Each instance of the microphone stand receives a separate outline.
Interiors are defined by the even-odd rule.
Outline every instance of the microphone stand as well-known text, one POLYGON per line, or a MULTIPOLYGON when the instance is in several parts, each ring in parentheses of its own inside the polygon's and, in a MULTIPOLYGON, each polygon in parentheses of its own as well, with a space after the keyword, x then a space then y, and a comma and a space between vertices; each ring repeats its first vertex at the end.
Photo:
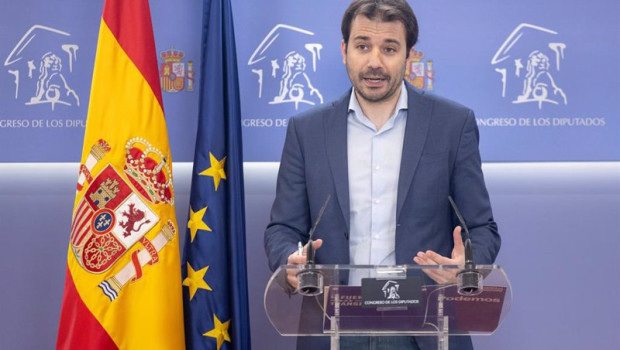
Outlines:
POLYGON ((299 294, 306 296, 315 296, 323 293, 323 276, 320 271, 315 269, 315 255, 314 242, 312 238, 329 202, 331 195, 328 195, 321 209, 315 222, 310 231, 309 235, 308 246, 306 255, 307 259, 303 269, 297 274, 299 284, 298 289, 299 294))

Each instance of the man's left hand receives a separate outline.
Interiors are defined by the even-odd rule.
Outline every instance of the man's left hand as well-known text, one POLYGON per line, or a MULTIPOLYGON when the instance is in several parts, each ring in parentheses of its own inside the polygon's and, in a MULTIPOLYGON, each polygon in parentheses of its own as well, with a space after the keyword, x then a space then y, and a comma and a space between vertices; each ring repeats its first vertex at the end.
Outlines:
MULTIPOLYGON (((451 254, 451 258, 445 257, 431 250, 427 250, 426 252, 418 252, 416 256, 412 260, 419 265, 464 265, 465 261, 465 252, 463 240, 461 234, 461 227, 457 226, 453 232, 454 247, 451 254)), ((440 284, 452 284, 456 283, 456 278, 457 270, 423 269, 423 270, 431 279, 440 284)))

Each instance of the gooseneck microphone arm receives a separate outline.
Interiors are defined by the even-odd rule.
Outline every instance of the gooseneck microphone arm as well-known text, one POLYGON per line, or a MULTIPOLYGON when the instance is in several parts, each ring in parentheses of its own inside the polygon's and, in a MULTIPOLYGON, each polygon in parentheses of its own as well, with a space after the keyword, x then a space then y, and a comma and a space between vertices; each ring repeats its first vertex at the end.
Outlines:
POLYGON ((458 220, 461 227, 466 233, 466 238, 464 243, 465 249, 465 267, 467 268, 471 267, 472 269, 475 265, 473 259, 473 254, 471 244, 471 239, 469 231, 464 219, 454 201, 451 196, 448 196, 448 199, 453 210, 458 220))
POLYGON ((311 265, 309 264, 314 264, 314 255, 315 251, 313 245, 313 237, 316 230, 331 198, 329 194, 325 201, 318 214, 317 218, 314 223, 310 230, 309 235, 308 245, 307 252, 307 260, 306 264, 311 265))
POLYGON ((481 293, 483 289, 482 282, 483 278, 481 273, 475 269, 475 264, 473 258, 473 252, 470 234, 464 219, 451 196, 447 196, 453 210, 459 222, 462 229, 466 234, 466 238, 464 242, 464 248, 465 262, 464 269, 457 274, 457 283, 458 293, 462 295, 476 295, 481 293))

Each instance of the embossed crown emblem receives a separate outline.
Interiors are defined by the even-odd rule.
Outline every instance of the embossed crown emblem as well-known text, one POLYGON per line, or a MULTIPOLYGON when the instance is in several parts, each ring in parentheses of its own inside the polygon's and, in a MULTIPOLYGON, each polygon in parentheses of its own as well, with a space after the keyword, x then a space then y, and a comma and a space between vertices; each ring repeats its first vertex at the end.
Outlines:
POLYGON ((125 147, 126 151, 126 159, 124 171, 135 188, 145 197, 155 204, 162 202, 173 204, 174 200, 171 171, 166 158, 157 148, 153 147, 145 139, 139 138, 132 138, 127 143, 125 147))
POLYGON ((414 62, 420 62, 424 57, 424 53, 419 51, 416 51, 415 48, 413 52, 410 56, 411 61, 414 62))
POLYGON ((171 48, 166 51, 164 51, 160 53, 160 57, 166 62, 179 62, 184 58, 185 54, 181 51, 176 50, 173 48, 171 48))

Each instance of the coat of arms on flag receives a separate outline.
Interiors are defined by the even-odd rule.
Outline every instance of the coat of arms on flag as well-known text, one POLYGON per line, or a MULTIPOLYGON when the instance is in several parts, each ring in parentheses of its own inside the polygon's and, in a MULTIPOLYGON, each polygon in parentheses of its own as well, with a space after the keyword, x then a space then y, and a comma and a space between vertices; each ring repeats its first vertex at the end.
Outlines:
MULTIPOLYGON (((145 263, 154 264, 159 260, 157 252, 174 236, 174 225, 170 224, 163 226, 162 232, 152 241, 145 236, 160 222, 160 218, 149 206, 153 204, 163 203, 172 204, 174 198, 170 169, 163 154, 142 138, 133 138, 127 142, 124 169, 120 173, 109 163, 94 178, 89 172, 98 161, 95 157, 90 169, 85 165, 82 171, 88 172, 90 183, 80 201, 74 214, 70 240, 73 253, 80 266, 90 273, 103 273, 111 267, 138 241, 146 249, 133 252, 129 270, 122 276, 116 275, 111 286, 100 285, 107 296, 112 300, 116 298, 120 289, 128 279, 139 279, 142 274, 142 267, 145 263), (142 252, 144 264, 137 258, 142 252)), ((100 140, 99 144, 94 146, 92 150, 101 149, 101 144, 108 145, 105 141, 100 140)), ((78 188, 84 185, 78 183, 78 188)))

